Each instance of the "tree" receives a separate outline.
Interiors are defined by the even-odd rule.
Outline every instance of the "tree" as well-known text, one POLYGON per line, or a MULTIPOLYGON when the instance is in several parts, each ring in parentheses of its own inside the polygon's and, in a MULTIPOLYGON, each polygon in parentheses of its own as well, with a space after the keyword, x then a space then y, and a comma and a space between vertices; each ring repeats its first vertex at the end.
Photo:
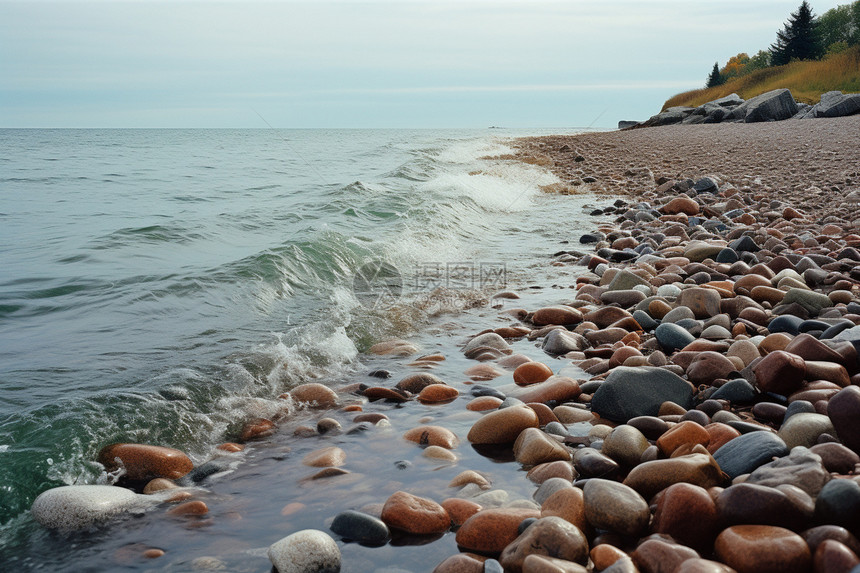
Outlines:
POLYGON ((715 87, 724 84, 725 80, 720 73, 718 63, 715 62, 712 71, 709 76, 706 85, 707 88, 715 87))
POLYGON ((831 45, 840 42, 848 42, 851 35, 852 5, 841 5, 825 12, 818 20, 818 31, 823 47, 827 48, 831 45))
POLYGON ((784 65, 795 59, 799 60, 820 59, 823 53, 817 29, 818 23, 808 2, 804 0, 796 12, 791 14, 782 31, 777 32, 777 41, 771 45, 771 65, 784 65))
POLYGON ((766 50, 761 50, 751 57, 749 61, 743 69, 742 75, 745 75, 757 70, 766 68, 771 65, 771 53, 766 50))
POLYGON ((730 58, 727 63, 720 71, 721 76, 723 77, 725 81, 744 74, 745 69, 751 58, 745 53, 740 53, 730 58))

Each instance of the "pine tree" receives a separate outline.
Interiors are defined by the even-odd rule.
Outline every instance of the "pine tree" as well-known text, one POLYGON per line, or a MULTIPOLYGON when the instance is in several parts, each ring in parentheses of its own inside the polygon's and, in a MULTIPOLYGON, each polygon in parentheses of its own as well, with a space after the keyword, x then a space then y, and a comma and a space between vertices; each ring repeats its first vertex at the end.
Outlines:
POLYGON ((776 66, 786 64, 795 59, 799 60, 818 59, 822 56, 823 52, 817 28, 818 22, 808 2, 804 0, 797 10, 791 14, 782 31, 777 31, 777 41, 770 46, 771 56, 771 64, 776 66))
POLYGON ((714 66, 708 78, 706 85, 707 88, 715 87, 721 85, 725 83, 725 79, 720 73, 718 63, 715 62, 714 66))

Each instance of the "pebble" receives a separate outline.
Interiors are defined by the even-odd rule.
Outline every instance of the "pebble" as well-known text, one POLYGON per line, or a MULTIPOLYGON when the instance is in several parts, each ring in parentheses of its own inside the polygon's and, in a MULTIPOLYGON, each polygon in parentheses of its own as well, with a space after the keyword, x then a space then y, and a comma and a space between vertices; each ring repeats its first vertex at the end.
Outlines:
POLYGON ((651 532, 664 534, 703 553, 708 554, 721 527, 720 516, 713 498, 706 489, 687 483, 675 483, 664 490, 658 496, 651 526, 651 532))
POLYGON ((585 565, 588 561, 589 553, 588 541, 579 528, 559 517, 549 516, 539 519, 531 525, 502 551, 499 561, 506 570, 511 571, 522 570, 525 559, 530 555, 541 555, 560 559, 585 565))
POLYGON ((625 466, 632 467, 636 465, 640 462, 642 455, 650 445, 646 437, 636 428, 630 425, 623 424, 617 427, 605 438, 601 451, 604 455, 608 456, 620 464, 625 466))
POLYGON ((451 519, 452 523, 454 527, 459 527, 470 517, 482 509, 482 505, 469 500, 458 498, 449 498, 442 501, 441 505, 446 511, 451 519))
POLYGON ((727 525, 751 524, 772 525, 794 530, 799 530, 812 517, 813 505, 812 499, 801 492, 789 490, 792 495, 788 495, 783 488, 766 486, 749 483, 740 483, 731 486, 722 491, 716 499, 716 505, 722 522, 727 525))
POLYGON ((115 486, 101 485, 72 485, 61 486, 46 490, 36 497, 31 507, 31 512, 35 520, 45 527, 62 531, 72 531, 85 529, 114 515, 134 508, 139 502, 139 496, 131 490, 115 486))
POLYGON ((791 485, 797 487, 813 498, 818 496, 820 491, 831 478, 830 474, 822 464, 821 458, 810 450, 803 447, 794 447, 787 456, 781 457, 761 466, 752 472, 746 479, 746 483, 758 484, 771 487, 777 487, 781 485, 791 485))
POLYGON ((555 461, 568 461, 572 458, 570 452, 560 443, 537 428, 526 428, 519 435, 513 445, 513 451, 516 461, 523 465, 530 466, 555 461))
POLYGON ((532 409, 524 406, 513 406, 485 414, 474 423, 467 436, 467 440, 473 444, 512 444, 523 430, 527 428, 537 428, 539 424, 538 416, 532 409))
POLYGON ((347 510, 336 515, 330 526, 331 531, 345 539, 368 545, 380 545, 385 543, 389 536, 389 529, 383 521, 367 514, 352 510, 347 510))
POLYGON ((425 404, 431 404, 446 403, 456 399, 459 395, 458 390, 445 384, 432 384, 423 388, 417 396, 417 400, 425 404))
POLYGON ((313 467, 339 467, 345 464, 346 456, 346 452, 340 448, 335 446, 330 446, 313 451, 305 455, 302 461, 302 464, 313 467))
POLYGON ((860 518, 860 485, 855 481, 847 479, 832 479, 819 492, 815 505, 815 517, 818 522, 846 527, 851 530, 855 528, 860 518))
POLYGON ((723 483, 724 479, 721 468, 711 456, 705 453, 691 453, 666 459, 660 459, 644 462, 632 469, 625 479, 623 483, 638 492, 644 497, 649 499, 662 490, 676 483, 688 483, 707 488, 717 486, 723 483))
POLYGON ((648 415, 657 415, 661 404, 667 401, 673 402, 686 409, 692 407, 693 399, 693 387, 678 375, 658 367, 622 367, 615 368, 608 376, 605 381, 596 391, 592 399, 592 409, 603 417, 616 422, 625 423, 631 418, 648 415))
POLYGON ((655 335, 656 339, 662 349, 669 353, 682 349, 695 341, 695 337, 685 329, 672 322, 663 322, 655 328, 655 335))
POLYGON ((341 566, 341 554, 336 542, 327 534, 318 530, 307 529, 299 531, 281 539, 271 545, 268 549, 267 554, 271 562, 279 573, 339 573, 341 566))
POLYGON ((774 457, 782 457, 788 454, 788 448, 781 438, 774 433, 763 431, 756 431, 744 434, 726 443, 713 454, 714 459, 722 470, 732 479, 741 475, 751 472, 760 466, 770 461, 774 457))
POLYGON ((519 536, 518 527, 523 520, 530 518, 540 518, 539 510, 520 508, 496 508, 494 509, 485 509, 473 515, 458 529, 455 537, 457 545, 466 550, 491 555, 498 555, 512 542, 519 536))
POLYGON ((784 422, 778 433, 779 437, 783 440, 789 449, 799 446, 803 446, 807 448, 811 447, 817 443, 819 436, 826 433, 830 434, 834 434, 834 427, 828 416, 816 413, 800 413, 793 415, 784 422))
POLYGON ((834 428, 842 443, 856 453, 860 454, 860 386, 853 385, 841 390, 828 401, 827 414, 831 421, 834 428))
POLYGON ((294 402, 312 407, 325 408, 333 407, 337 402, 337 394, 331 388, 319 383, 304 383, 290 390, 287 394, 294 402))
POLYGON ((437 446, 448 449, 456 448, 460 441, 455 434, 446 428, 440 426, 428 425, 416 427, 408 431, 402 436, 407 440, 422 446, 437 446))
POLYGON ((578 527, 581 531, 586 532, 591 529, 590 525, 587 520, 585 513, 584 497, 582 489, 574 487, 568 487, 557 490, 546 498, 541 505, 541 517, 554 516, 559 517, 569 522, 578 527))
POLYGON ((573 325, 582 322, 583 318, 581 313, 572 307, 562 306, 554 306, 539 309, 533 314, 532 321, 536 326, 555 325, 573 325))
POLYGON ((617 532, 623 535, 632 536, 642 533, 648 525, 650 518, 650 513, 648 504, 637 491, 625 485, 605 479, 594 478, 587 481, 583 488, 585 514, 588 522, 597 528, 617 532))
POLYGON ((528 362, 517 367, 513 374, 514 381, 517 385, 524 386, 537 383, 544 381, 554 374, 548 366, 540 362, 528 362))
POLYGON ((812 565, 812 558, 809 548, 803 538, 787 529, 764 525, 739 525, 726 528, 717 538, 715 544, 715 553, 720 560, 740 573, 807 573, 812 565))
POLYGON ((642 542, 631 555, 632 560, 641 573, 652 573, 675 572, 685 560, 699 558, 699 554, 694 549, 670 541, 652 537, 642 542))
POLYGON ((129 443, 116 443, 104 447, 98 454, 98 461, 104 466, 106 471, 112 472, 122 467, 125 472, 123 477, 130 480, 139 481, 146 481, 156 478, 177 479, 189 473, 193 468, 193 463, 186 454, 176 449, 153 445, 129 443))
POLYGON ((391 495, 386 501, 382 510, 381 519, 387 526, 418 535, 426 535, 442 533, 448 530, 451 525, 451 518, 441 505, 431 500, 413 495, 402 491, 398 491, 391 495))

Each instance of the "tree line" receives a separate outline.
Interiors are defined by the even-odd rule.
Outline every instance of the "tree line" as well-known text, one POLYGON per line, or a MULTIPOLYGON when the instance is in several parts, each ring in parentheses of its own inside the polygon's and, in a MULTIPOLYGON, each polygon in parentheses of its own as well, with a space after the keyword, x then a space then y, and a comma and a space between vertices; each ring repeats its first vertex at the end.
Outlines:
POLYGON ((804 0, 795 12, 791 13, 782 30, 778 31, 776 41, 766 50, 761 50, 752 57, 743 52, 731 58, 722 69, 716 62, 708 77, 706 87, 713 87, 721 85, 730 79, 742 76, 764 68, 784 65, 796 60, 816 60, 831 54, 843 52, 853 46, 860 45, 860 0, 828 10, 821 17, 816 17, 809 3, 804 0))

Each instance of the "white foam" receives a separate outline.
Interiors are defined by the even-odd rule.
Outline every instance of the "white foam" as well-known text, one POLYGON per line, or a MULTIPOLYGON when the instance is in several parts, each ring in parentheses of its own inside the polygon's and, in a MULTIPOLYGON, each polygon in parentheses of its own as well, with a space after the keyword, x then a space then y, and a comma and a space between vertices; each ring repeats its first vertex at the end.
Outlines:
POLYGON ((420 189, 425 192, 438 192, 461 199, 469 198, 486 211, 495 212, 512 212, 525 210, 531 206, 533 197, 541 192, 541 187, 561 182, 555 175, 543 169, 526 164, 496 161, 467 172, 462 171, 446 173, 423 184, 420 189))
POLYGON ((7 444, 0 444, 0 453, 6 452, 9 448, 10 446, 7 444))
POLYGON ((514 153, 512 149, 497 140, 486 138, 459 141, 448 147, 443 149, 436 153, 435 158, 439 161, 444 163, 461 164, 472 163, 483 157, 505 155, 514 153))

